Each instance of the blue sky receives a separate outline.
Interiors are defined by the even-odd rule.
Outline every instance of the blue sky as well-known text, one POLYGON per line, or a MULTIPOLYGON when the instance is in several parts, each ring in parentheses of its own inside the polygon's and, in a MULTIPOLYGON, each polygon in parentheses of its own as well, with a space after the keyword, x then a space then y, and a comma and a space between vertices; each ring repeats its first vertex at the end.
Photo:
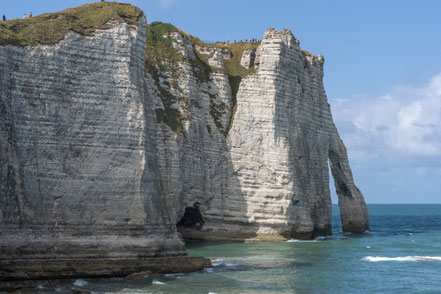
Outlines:
MULTIPOLYGON (((441 16, 441 1, 375 0, 366 1, 342 0, 291 1, 211 0, 125 0, 143 9, 149 22, 158 21, 170 22, 203 40, 236 40, 254 37, 261 38, 266 28, 290 29, 300 41, 302 49, 325 56, 325 86, 336 124, 347 147, 356 183, 363 192, 368 203, 441 203, 441 16)), ((40 0, 4 1, 1 7, 8 18, 19 17, 31 11, 35 15, 45 12, 51 12, 92 2, 80 0, 40 0)))

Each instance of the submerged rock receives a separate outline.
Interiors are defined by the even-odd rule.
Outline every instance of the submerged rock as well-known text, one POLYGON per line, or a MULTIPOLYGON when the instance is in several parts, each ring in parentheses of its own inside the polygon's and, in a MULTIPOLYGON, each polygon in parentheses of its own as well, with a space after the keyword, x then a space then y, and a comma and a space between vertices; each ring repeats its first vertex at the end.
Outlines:
POLYGON ((86 289, 72 289, 72 292, 75 293, 91 293, 91 291, 86 289))
POLYGON ((152 273, 151 271, 145 271, 141 272, 137 272, 129 275, 123 278, 126 280, 135 280, 144 278, 153 274, 152 273))

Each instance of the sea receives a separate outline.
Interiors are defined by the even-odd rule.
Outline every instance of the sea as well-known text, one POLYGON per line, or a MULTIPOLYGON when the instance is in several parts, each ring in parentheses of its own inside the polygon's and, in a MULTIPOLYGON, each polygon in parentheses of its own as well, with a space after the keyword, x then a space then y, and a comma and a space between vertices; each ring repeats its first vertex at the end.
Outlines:
POLYGON ((377 293, 441 293, 441 204, 432 204, 416 205, 411 204, 393 205, 368 204, 371 222, 371 232, 362 234, 347 234, 342 232, 338 206, 333 205, 333 235, 328 237, 320 237, 310 241, 290 240, 286 242, 246 243, 211 243, 187 244, 188 254, 192 256, 217 257, 213 262, 214 268, 191 274, 172 274, 159 277, 146 277, 140 280, 128 281, 121 279, 100 279, 96 280, 80 279, 67 283, 50 286, 40 286, 29 291, 35 293, 72 293, 73 289, 86 289, 94 293, 203 293, 207 294, 224 293, 377 293))

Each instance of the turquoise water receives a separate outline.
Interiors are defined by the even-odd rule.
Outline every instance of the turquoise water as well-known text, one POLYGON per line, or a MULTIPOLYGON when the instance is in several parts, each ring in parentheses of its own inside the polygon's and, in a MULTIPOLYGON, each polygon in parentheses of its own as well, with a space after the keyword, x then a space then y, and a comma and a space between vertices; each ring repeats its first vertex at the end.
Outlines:
MULTIPOLYGON (((76 281, 84 284, 84 288, 98 292, 127 293, 441 293, 441 205, 368 205, 371 218, 371 232, 366 234, 344 234, 340 232, 341 228, 337 207, 334 205, 333 236, 305 242, 245 243, 188 244, 189 255, 197 256, 217 257, 213 268, 197 273, 184 275, 180 274, 156 278, 146 278, 136 281, 127 281, 115 279, 76 281)), ((73 285, 58 285, 58 290, 62 292, 73 285)), ((42 289, 37 292, 43 292, 51 289, 42 289)))

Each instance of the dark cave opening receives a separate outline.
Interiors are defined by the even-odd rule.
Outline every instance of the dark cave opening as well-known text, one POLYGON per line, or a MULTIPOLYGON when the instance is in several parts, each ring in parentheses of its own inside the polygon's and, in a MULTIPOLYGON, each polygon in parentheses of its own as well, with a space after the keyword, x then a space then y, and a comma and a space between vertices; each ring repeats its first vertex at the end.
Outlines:
POLYGON ((183 217, 181 218, 177 224, 178 227, 184 227, 193 229, 197 230, 201 230, 205 221, 204 220, 201 213, 199 209, 200 204, 197 202, 195 202, 192 207, 186 207, 185 210, 183 217))

